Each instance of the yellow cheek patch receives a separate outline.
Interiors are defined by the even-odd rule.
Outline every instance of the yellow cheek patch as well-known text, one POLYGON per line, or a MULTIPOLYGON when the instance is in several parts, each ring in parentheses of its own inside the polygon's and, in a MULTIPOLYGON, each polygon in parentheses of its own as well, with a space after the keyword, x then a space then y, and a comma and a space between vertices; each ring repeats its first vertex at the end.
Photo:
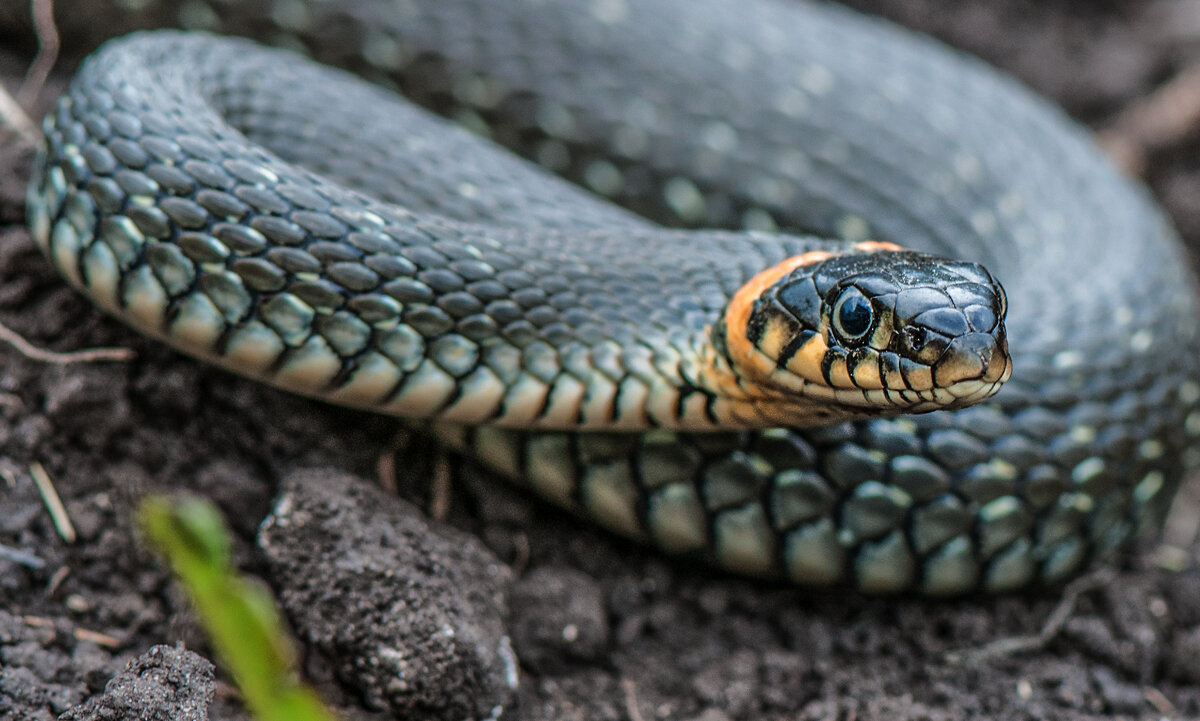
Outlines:
POLYGON ((877 322, 876 327, 869 341, 869 346, 875 350, 887 348, 894 332, 893 321, 893 315, 890 309, 875 307, 880 316, 877 322))
POLYGON ((864 358, 853 367, 852 372, 855 385, 860 388, 870 390, 883 389, 883 382, 880 374, 878 353, 872 350, 866 354, 864 358))
POLYGON ((833 256, 829 251, 814 250, 787 259, 778 264, 759 273, 738 289, 728 304, 725 315, 726 343, 732 363, 745 378, 756 380, 766 380, 775 369, 775 362, 756 347, 748 336, 748 324, 756 300, 769 288, 797 268, 820 262, 833 256))
POLYGON ((822 370, 822 366, 828 347, 822 334, 817 333, 801 346, 788 362, 787 367, 788 371, 808 381, 825 385, 826 381, 822 370))
POLYGON ((833 388, 846 389, 854 388, 854 384, 851 379, 846 360, 844 356, 837 356, 831 359, 829 367, 829 383, 833 388))
POLYGON ((757 344, 762 353, 771 358, 778 359, 782 354, 785 347, 792 337, 792 329, 776 319, 771 319, 762 333, 757 344))
POLYGON ((934 387, 932 371, 929 367, 923 366, 911 366, 904 374, 907 385, 910 389, 917 391, 931 391, 934 387))
POLYGON ((903 375, 899 368, 888 367, 885 371, 884 381, 888 389, 895 390, 906 390, 908 387, 903 375))

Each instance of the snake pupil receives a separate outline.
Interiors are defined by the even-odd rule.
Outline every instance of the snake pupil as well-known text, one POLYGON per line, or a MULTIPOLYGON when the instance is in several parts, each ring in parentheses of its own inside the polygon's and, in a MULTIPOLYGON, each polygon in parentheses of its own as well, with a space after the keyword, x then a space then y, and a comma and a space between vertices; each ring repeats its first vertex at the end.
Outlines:
POLYGON ((845 340, 856 340, 867 334, 871 327, 874 314, 871 304, 863 294, 855 288, 849 288, 843 291, 835 306, 833 316, 835 329, 845 340))

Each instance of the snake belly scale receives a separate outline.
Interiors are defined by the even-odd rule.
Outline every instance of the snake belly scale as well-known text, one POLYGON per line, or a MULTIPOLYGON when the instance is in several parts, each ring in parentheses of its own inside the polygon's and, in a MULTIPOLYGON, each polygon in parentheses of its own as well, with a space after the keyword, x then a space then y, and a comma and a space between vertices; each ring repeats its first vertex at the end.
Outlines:
MULTIPOLYGON (((173 3, 150 3, 126 23, 179 24, 269 39, 362 73, 583 184, 587 193, 376 88, 288 53, 202 33, 160 31, 111 42, 86 63, 44 126, 47 140, 28 193, 33 236, 64 275, 106 310, 194 355, 315 397, 428 420, 438 438, 542 495, 624 534, 737 571, 813 584, 851 584, 867 591, 948 594, 1058 582, 1156 525, 1185 471, 1200 462, 1200 362, 1195 287, 1175 235, 1143 190, 1118 175, 1071 122, 1007 78, 933 42, 831 5, 765 0, 570 0, 271 3, 211 1, 173 17, 173 3), (664 229, 657 223, 749 231, 664 229), (898 246, 963 260, 946 262, 898 246)), ((67 34, 122 31, 62 18, 67 34)))

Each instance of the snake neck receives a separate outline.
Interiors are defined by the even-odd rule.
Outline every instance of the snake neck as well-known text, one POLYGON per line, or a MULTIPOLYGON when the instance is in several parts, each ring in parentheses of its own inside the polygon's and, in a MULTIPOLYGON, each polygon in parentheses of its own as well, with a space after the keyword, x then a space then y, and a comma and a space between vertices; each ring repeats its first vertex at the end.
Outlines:
POLYGON ((773 371, 766 374, 747 374, 745 363, 737 363, 729 340, 740 336, 731 332, 725 315, 697 338, 694 350, 679 367, 682 385, 679 397, 676 427, 687 430, 700 430, 737 428, 750 429, 780 426, 811 427, 895 414, 901 411, 882 405, 848 405, 833 399, 834 390, 789 374, 782 373, 755 347, 748 350, 757 368, 768 362, 773 371), (792 381, 787 383, 771 381, 787 375, 792 381))
POLYGON ((796 391, 747 378, 731 360, 727 322, 722 318, 716 322, 697 340, 695 351, 679 368, 685 390, 680 394, 679 415, 688 430, 727 428, 757 428, 775 426, 812 426, 852 419, 863 414, 839 413, 827 403, 796 391))

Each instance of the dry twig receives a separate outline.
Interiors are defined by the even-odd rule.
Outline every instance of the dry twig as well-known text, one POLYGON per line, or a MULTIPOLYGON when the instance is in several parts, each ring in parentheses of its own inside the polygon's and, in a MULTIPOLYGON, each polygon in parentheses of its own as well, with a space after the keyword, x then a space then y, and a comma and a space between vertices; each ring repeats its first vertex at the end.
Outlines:
POLYGON ((98 348, 64 353, 46 350, 35 346, 17 333, 0 323, 0 340, 12 346, 22 355, 32 360, 59 365, 63 365, 109 361, 124 361, 132 359, 136 355, 131 349, 121 348, 98 348))
MULTIPOLYGON (((121 646, 120 640, 113 636, 99 632, 81 628, 73 628, 71 632, 73 637, 78 641, 88 641, 107 648, 117 648, 121 646)), ((53 619, 40 616, 24 615, 21 621, 28 626, 33 628, 50 629, 53 633, 56 629, 56 624, 53 619)))
POLYGON ((452 491, 452 476, 449 457, 444 453, 439 453, 433 465, 433 475, 429 507, 429 516, 438 521, 445 521, 449 514, 452 491))
POLYGON ((18 101, 9 94, 4 88, 0 86, 0 130, 6 126, 10 128, 18 141, 29 147, 33 147, 37 143, 38 132, 36 126, 23 109, 18 101))
POLYGON ((390 449, 387 449, 379 455, 376 465, 376 471, 379 486, 390 495, 397 495, 398 491, 398 487, 396 467, 396 453, 390 449))
POLYGON ((0 544, 0 559, 4 559, 16 564, 35 570, 45 567, 45 561, 34 554, 2 544, 0 544))
POLYGON ((54 0, 31 0, 31 10, 34 26, 38 41, 38 50, 31 64, 24 81, 16 96, 18 104, 25 108, 31 107, 43 88, 47 79, 57 60, 60 48, 60 38, 54 18, 54 0))
POLYGON ((1158 712, 1169 717, 1174 717, 1178 712, 1176 706, 1158 689, 1154 687, 1148 686, 1143 688, 1143 695, 1147 702, 1158 712))
POLYGON ((621 685, 624 692, 626 713, 630 721, 645 721, 638 706, 636 691, 636 684, 632 679, 626 678, 621 679, 621 685))
POLYGON ((1124 169, 1131 174, 1140 175, 1144 172, 1151 154, 1158 150, 1176 145, 1192 135, 1200 124, 1200 62, 1186 68, 1169 81, 1149 94, 1133 102, 1097 133, 1097 140, 1105 151, 1124 169))
POLYGON ((61 586, 66 580, 71 572, 70 566, 63 565, 59 567, 52 575, 46 586, 45 592, 46 598, 54 598, 61 586))
POLYGON ((40 463, 35 462, 30 465, 29 470, 57 531, 62 539, 69 544, 74 543, 77 539, 77 534, 64 505, 49 475, 40 463))
POLYGON ((1057 637, 1073 614, 1078 601, 1084 594, 1112 583, 1115 575, 1111 569, 1102 569, 1081 577, 1068 584, 1058 604, 1050 614, 1038 634, 998 639, 979 648, 948 653, 945 657, 946 661, 952 665, 977 665, 1001 657, 1009 656, 1018 653, 1041 650, 1057 637))
POLYGON ((121 640, 108 634, 81 628, 77 628, 72 631, 74 638, 78 641, 87 641, 108 649, 114 649, 121 647, 121 640))

